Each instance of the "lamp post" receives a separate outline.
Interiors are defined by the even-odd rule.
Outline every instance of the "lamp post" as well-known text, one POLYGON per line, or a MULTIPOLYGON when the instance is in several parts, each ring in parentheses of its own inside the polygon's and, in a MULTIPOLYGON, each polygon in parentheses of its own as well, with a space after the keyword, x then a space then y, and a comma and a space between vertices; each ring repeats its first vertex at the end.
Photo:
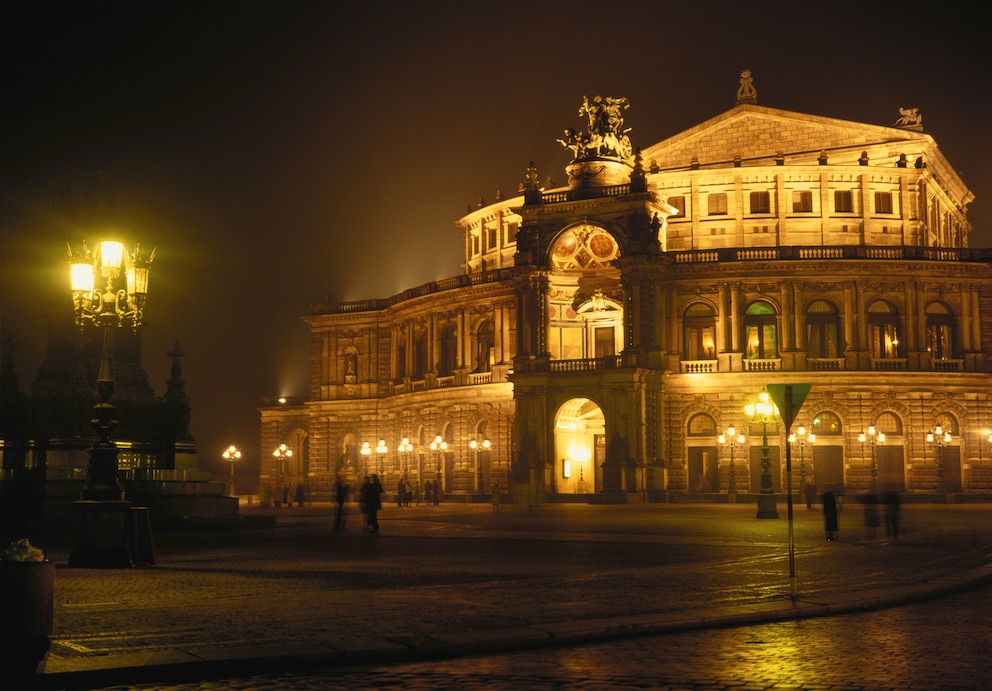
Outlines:
POLYGON ((369 442, 365 441, 361 445, 360 453, 363 457, 364 471, 363 475, 368 476, 369 472, 368 468, 368 464, 369 458, 372 452, 369 442))
POLYGON ((722 445, 726 444, 730 450, 730 459, 728 489, 728 495, 731 501, 736 501, 737 488, 736 488, 735 465, 735 447, 744 445, 746 439, 744 433, 738 433, 734 426, 732 425, 727 428, 726 433, 721 433, 718 437, 718 443, 722 445))
POLYGON ((925 437, 927 445, 936 446, 937 461, 938 491, 942 493, 944 490, 944 469, 943 448, 953 440, 950 431, 945 431, 940 423, 937 423, 933 431, 927 431, 925 437))
POLYGON ((413 447, 408 437, 403 437, 397 448, 397 450, 402 460, 403 466, 402 470, 404 477, 408 477, 409 469, 409 456, 413 449, 413 447))
MULTIPOLYGON (((277 462, 276 475, 277 480, 276 495, 278 497, 280 492, 282 492, 282 477, 284 473, 284 465, 288 459, 292 457, 293 453, 291 449, 283 442, 273 451, 273 455, 277 462)), ((276 504, 279 503, 277 498, 276 504)))
POLYGON ((124 501, 124 493, 118 481, 118 448, 110 437, 117 424, 115 406, 110 403, 116 384, 113 363, 113 329, 127 324, 136 332, 143 322, 143 311, 147 297, 150 268, 155 252, 145 255, 137 244, 133 253, 127 251, 121 242, 109 240, 100 242, 95 257, 84 244, 77 250, 69 249, 71 286, 75 322, 82 332, 88 325, 103 328, 103 344, 96 389, 102 400, 94 406, 94 416, 91 422, 100 439, 91 448, 86 483, 81 493, 82 500, 124 501), (106 282, 102 289, 97 283, 98 276, 106 282))
POLYGON ((380 482, 385 486, 386 482, 384 468, 384 457, 388 452, 388 448, 384 439, 380 439, 377 444, 375 450, 377 457, 377 470, 380 476, 380 482))
POLYGON ((762 435, 761 460, 762 472, 760 480, 760 489, 758 493, 758 503, 757 518, 778 518, 775 493, 770 472, 770 462, 767 432, 767 426, 777 418, 779 414, 777 406, 772 402, 767 391, 762 391, 755 400, 745 405, 745 413, 751 422, 760 424, 762 428, 762 435))
POLYGON ((69 245, 70 286, 75 322, 82 332, 88 327, 103 328, 103 342, 96 384, 100 400, 94 405, 91 423, 99 438, 90 446, 86 482, 73 509, 77 523, 78 545, 69 554, 69 566, 100 568, 130 567, 133 561, 125 529, 125 517, 131 508, 118 479, 118 447, 111 437, 118 424, 115 407, 110 401, 115 391, 113 333, 115 328, 129 325, 136 334, 143 321, 143 311, 147 297, 150 268, 155 252, 144 254, 137 244, 131 253, 117 240, 100 241, 96 254, 92 254, 84 242, 76 251, 69 245), (98 285, 98 279, 103 279, 104 285, 98 285))
POLYGON ((806 428, 800 424, 795 433, 790 434, 788 439, 789 443, 798 445, 800 452, 800 486, 805 489, 805 483, 806 474, 804 460, 804 454, 807 443, 811 446, 815 442, 816 436, 812 431, 807 432, 806 428))
POLYGON ((877 490, 877 474, 876 445, 884 443, 886 439, 884 432, 877 430, 874 423, 867 428, 866 432, 860 433, 858 439, 862 445, 862 450, 864 445, 868 444, 871 450, 871 466, 870 470, 871 478, 871 484, 870 491, 874 494, 877 490))
MULTIPOLYGON (((443 440, 441 436, 437 435, 434 440, 430 443, 429 447, 431 451, 436 453, 436 464, 435 469, 436 479, 440 486, 440 481, 442 476, 441 465, 441 461, 443 454, 447 448, 447 442, 443 440)), ((440 491, 440 487, 434 491, 436 491, 436 492, 440 491)))
POLYGON ((242 453, 236 446, 230 445, 222 454, 223 458, 230 463, 230 495, 235 497, 235 464, 241 457, 242 453))
POLYGON ((489 438, 484 438, 481 442, 474 438, 472 438, 469 443, 470 448, 474 451, 475 458, 476 478, 476 491, 481 492, 484 490, 482 480, 483 473, 482 470, 482 464, 480 458, 481 451, 489 451, 491 444, 489 438))

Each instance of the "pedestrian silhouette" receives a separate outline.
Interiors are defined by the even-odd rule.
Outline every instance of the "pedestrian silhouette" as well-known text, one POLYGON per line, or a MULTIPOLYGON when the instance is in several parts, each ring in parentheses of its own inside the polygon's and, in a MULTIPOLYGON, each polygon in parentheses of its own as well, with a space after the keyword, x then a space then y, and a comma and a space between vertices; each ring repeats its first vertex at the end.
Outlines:
POLYGON ((367 512, 367 532, 379 533, 378 511, 381 509, 381 498, 384 491, 377 474, 371 474, 371 481, 367 490, 366 498, 367 512))
POLYGON ((347 498, 349 487, 339 476, 336 481, 335 485, 336 503, 334 530, 340 531, 345 529, 346 517, 344 510, 344 504, 347 498))
POLYGON ((838 516, 836 500, 832 491, 829 488, 822 496, 822 502, 826 540, 831 541, 836 540, 837 533, 839 529, 838 522, 838 516))
POLYGON ((864 513, 864 523, 866 532, 866 536, 870 539, 874 539, 877 533, 877 529, 880 523, 878 509, 878 497, 874 492, 870 492, 865 497, 864 502, 865 506, 864 513))
POLYGON ((898 540, 900 525, 900 498, 898 493, 894 490, 890 490, 884 495, 885 513, 885 521, 886 533, 889 538, 894 540, 898 540))

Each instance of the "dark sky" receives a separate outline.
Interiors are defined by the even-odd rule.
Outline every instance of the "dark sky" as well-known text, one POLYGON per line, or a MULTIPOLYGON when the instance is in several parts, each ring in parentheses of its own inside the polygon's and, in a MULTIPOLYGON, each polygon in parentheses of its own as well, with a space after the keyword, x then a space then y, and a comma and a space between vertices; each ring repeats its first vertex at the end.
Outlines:
POLYGON ((515 2, 265 2, 5 2, 0 12, 3 57, 0 75, 2 283, 2 332, 15 335, 21 388, 27 390, 44 355, 45 312, 55 301, 69 302, 64 229, 52 217, 53 188, 62 179, 81 191, 99 170, 115 192, 118 220, 142 246, 157 246, 144 334, 144 364, 156 393, 164 395, 172 341, 180 340, 202 467, 224 471, 220 453, 231 442, 243 448, 248 468, 258 462, 257 406, 262 396, 307 394, 307 331, 299 316, 331 294, 350 299, 388 296, 415 285, 461 273, 462 238, 454 222, 481 198, 514 193, 530 160, 561 184, 569 153, 554 142, 564 127, 584 125, 577 113, 583 95, 626 96, 632 104, 625 117, 634 146, 647 146, 733 107, 741 69, 752 69, 760 105, 882 125, 894 124, 900 107, 918 107, 925 127, 977 196, 969 211, 973 246, 992 246, 990 51, 980 2, 863 2, 515 2))

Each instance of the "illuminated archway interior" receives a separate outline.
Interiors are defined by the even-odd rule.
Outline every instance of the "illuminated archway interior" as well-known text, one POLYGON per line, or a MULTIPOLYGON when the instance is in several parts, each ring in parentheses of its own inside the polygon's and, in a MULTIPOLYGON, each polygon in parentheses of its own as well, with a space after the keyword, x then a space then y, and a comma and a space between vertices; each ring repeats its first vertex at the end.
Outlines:
POLYGON ((564 403, 558 411, 555 421, 555 461, 553 482, 549 484, 557 493, 568 494, 594 493, 601 488, 600 468, 602 451, 605 447, 605 419, 601 408, 588 398, 573 398, 564 403))

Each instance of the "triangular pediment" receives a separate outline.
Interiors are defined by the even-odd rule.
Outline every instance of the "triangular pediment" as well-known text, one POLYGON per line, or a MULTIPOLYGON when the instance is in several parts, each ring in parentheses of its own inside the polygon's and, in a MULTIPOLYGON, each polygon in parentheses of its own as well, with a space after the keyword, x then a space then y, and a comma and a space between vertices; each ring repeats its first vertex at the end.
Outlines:
POLYGON ((929 159, 939 155, 932 137, 921 132, 898 127, 873 125, 764 107, 752 104, 740 104, 734 108, 680 133, 642 150, 645 166, 655 164, 662 169, 689 167, 697 162, 702 167, 731 165, 738 156, 744 165, 774 165, 776 156, 783 156, 793 164, 808 159, 814 161, 824 152, 831 164, 856 163, 862 152, 867 150, 873 163, 878 163, 880 158, 895 158, 904 153, 911 163, 925 153, 929 159))

